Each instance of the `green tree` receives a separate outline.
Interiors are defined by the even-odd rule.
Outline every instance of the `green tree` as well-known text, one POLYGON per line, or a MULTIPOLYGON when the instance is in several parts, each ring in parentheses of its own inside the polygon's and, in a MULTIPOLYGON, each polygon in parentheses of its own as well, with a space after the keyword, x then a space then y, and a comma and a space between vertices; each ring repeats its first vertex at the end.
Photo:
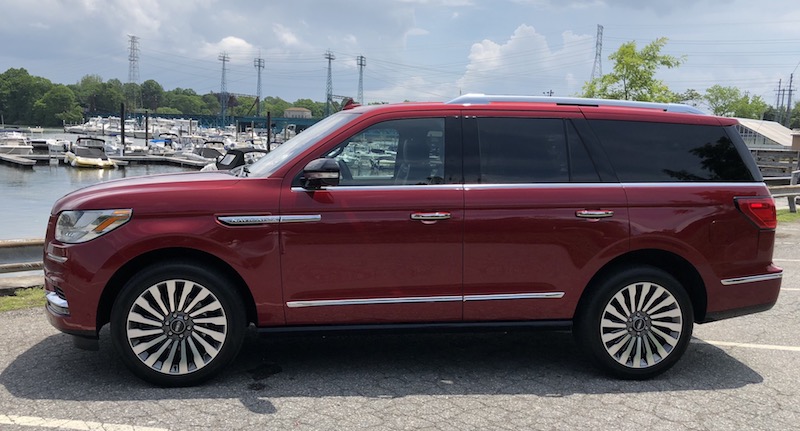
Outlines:
POLYGON ((707 104, 713 114, 721 116, 728 116, 744 118, 760 119, 764 117, 769 107, 759 96, 751 96, 747 93, 742 94, 741 90, 735 87, 724 87, 719 85, 715 85, 707 89, 703 99, 707 104))
POLYGON ((112 79, 101 85, 95 101, 96 103, 95 108, 97 112, 119 114, 120 106, 125 100, 123 85, 118 79, 112 79))
POLYGON ((35 124, 46 126, 59 126, 65 123, 75 123, 82 120, 82 111, 73 92, 66 86, 59 84, 52 87, 42 98, 35 102, 33 109, 33 117, 35 124))
MULTIPOLYGON (((320 118, 324 115, 325 109, 325 104, 320 102, 315 102, 310 99, 297 99, 293 104, 294 108, 295 107, 305 108, 310 110, 313 118, 320 118)), ((334 107, 332 108, 332 112, 336 112, 338 110, 338 106, 334 102, 334 107)))
POLYGON ((89 75, 84 75, 78 83, 70 87, 76 96, 79 104, 88 112, 97 112, 97 99, 103 88, 103 79, 98 75, 91 74, 89 75))
POLYGON ((266 116, 266 113, 269 112, 272 117, 278 117, 283 116, 283 112, 288 108, 292 106, 290 103, 280 98, 273 97, 269 96, 270 97, 266 97, 262 103, 262 110, 261 108, 262 115, 266 116))
POLYGON ((8 123, 25 124, 31 124, 32 120, 34 103, 46 93, 52 85, 49 81, 43 78, 31 76, 24 68, 16 69, 12 68, 0 75, 0 111, 3 115, 4 121, 8 123))
POLYGON ((123 86, 123 92, 125 99, 126 108, 130 113, 141 107, 142 103, 141 98, 141 92, 140 85, 136 83, 124 83, 123 86))
POLYGON ((655 78, 656 73, 660 67, 674 68, 680 65, 685 59, 660 53, 667 42, 667 38, 659 38, 637 51, 635 40, 625 43, 614 53, 608 57, 614 62, 613 72, 599 77, 585 83, 583 89, 583 97, 593 97, 611 99, 660 102, 673 102, 681 100, 681 96, 671 91, 662 81, 655 78))
POLYGON ((193 90, 189 89, 177 88, 173 90, 165 92, 162 103, 164 106, 174 108, 181 114, 187 114, 206 115, 211 114, 202 98, 193 90))
POLYGON ((217 95, 213 93, 208 93, 202 96, 203 103, 205 104, 206 110, 206 115, 212 115, 219 114, 221 109, 221 105, 219 99, 217 95))
POLYGON ((141 91, 143 106, 144 108, 156 111, 161 104, 164 94, 164 89, 159 83, 154 80, 147 80, 141 84, 141 91))

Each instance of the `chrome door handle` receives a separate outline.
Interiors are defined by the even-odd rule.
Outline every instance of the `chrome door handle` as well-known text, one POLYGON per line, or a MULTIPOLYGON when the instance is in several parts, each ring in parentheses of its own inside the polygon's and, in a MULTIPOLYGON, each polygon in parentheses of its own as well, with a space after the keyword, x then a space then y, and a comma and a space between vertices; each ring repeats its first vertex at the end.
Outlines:
POLYGON ((451 214, 448 212, 440 212, 425 212, 413 213, 409 216, 412 220, 427 221, 433 221, 446 220, 451 218, 451 214))
POLYGON ((613 210, 577 210, 575 216, 581 218, 595 219, 611 217, 615 214, 613 210))

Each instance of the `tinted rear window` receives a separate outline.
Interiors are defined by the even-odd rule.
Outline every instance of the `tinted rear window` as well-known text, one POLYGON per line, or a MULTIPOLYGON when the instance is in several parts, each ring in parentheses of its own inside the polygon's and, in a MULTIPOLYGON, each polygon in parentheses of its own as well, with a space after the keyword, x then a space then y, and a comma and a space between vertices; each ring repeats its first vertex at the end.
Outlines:
POLYGON ((620 181, 625 182, 723 181, 752 181, 753 177, 742 159, 735 146, 722 127, 714 126, 605 120, 592 120, 590 124, 600 141, 617 173, 620 181))
POLYGON ((511 183, 595 182, 599 181, 599 177, 586 150, 572 124, 561 119, 503 118, 478 118, 481 178, 479 182, 488 184, 511 183))

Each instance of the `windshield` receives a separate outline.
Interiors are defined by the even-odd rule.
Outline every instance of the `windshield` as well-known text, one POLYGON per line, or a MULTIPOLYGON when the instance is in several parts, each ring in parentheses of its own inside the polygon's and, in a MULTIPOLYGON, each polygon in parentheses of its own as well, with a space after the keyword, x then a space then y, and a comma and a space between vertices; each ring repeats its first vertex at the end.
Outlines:
POLYGON ((261 158, 241 172, 248 176, 268 177, 285 163, 293 159, 347 122, 351 121, 358 114, 350 112, 339 112, 324 119, 298 134, 261 158))

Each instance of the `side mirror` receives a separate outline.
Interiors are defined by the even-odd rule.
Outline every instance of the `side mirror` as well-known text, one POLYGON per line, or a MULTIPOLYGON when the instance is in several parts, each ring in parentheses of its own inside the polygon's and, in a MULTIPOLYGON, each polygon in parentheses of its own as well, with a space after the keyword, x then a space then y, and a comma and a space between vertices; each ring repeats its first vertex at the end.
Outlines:
POLYGON ((308 190, 318 190, 326 187, 337 186, 340 181, 340 168, 336 160, 329 158, 321 158, 313 160, 306 165, 303 171, 302 183, 304 188, 308 190))

